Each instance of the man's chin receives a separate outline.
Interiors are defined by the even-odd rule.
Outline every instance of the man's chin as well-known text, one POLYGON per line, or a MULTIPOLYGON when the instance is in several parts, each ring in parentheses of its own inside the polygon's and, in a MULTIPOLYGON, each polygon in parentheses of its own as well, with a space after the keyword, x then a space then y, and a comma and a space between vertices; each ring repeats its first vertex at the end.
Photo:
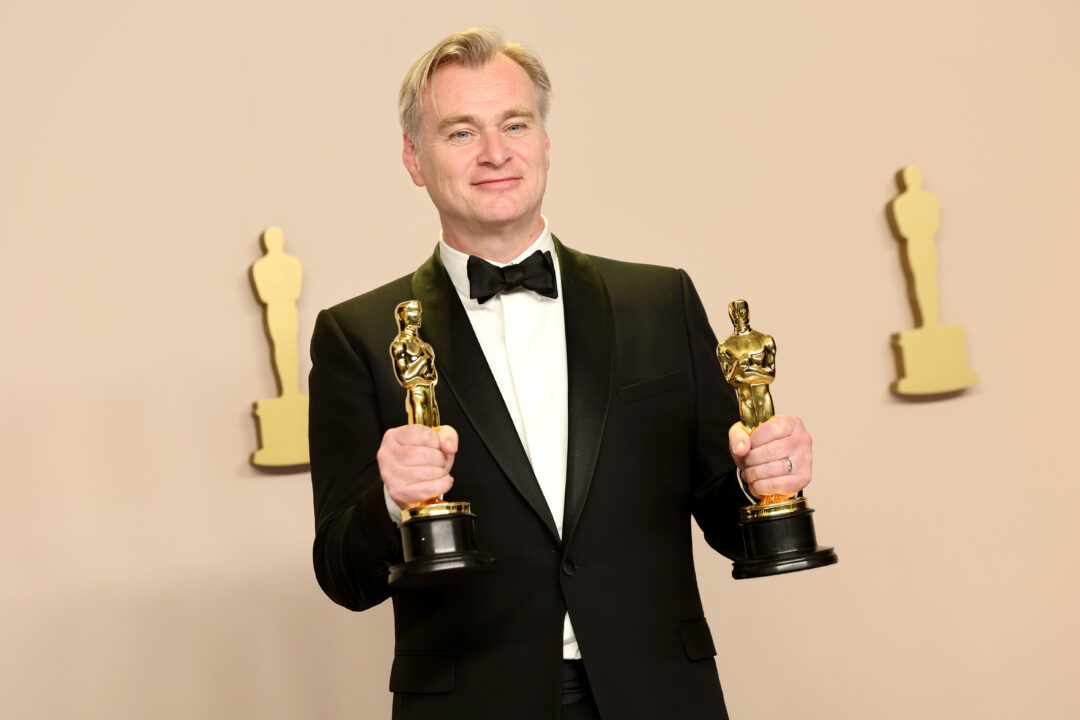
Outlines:
POLYGON ((494 228, 504 228, 528 224, 531 218, 531 214, 523 210, 518 202, 508 202, 504 201, 490 204, 477 217, 478 224, 494 228))

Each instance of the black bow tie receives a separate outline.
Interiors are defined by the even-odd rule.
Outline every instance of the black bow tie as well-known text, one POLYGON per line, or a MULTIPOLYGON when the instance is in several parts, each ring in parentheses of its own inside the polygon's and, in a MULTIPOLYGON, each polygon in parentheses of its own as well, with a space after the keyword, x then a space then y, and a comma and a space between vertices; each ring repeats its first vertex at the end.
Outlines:
POLYGON ((470 297, 475 299, 482 305, 497 294, 521 287, 534 291, 543 296, 557 298, 558 294, 553 260, 550 251, 538 251, 519 263, 498 267, 475 256, 469 256, 467 269, 470 286, 470 297))

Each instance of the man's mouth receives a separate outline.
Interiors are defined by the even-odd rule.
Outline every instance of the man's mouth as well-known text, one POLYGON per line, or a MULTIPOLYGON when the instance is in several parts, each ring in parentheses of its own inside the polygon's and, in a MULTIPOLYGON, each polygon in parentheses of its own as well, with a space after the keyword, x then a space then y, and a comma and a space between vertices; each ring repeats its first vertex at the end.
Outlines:
POLYGON ((494 178, 486 179, 474 182, 473 185, 475 186, 487 188, 497 188, 507 186, 519 180, 519 177, 505 177, 503 178, 494 178))

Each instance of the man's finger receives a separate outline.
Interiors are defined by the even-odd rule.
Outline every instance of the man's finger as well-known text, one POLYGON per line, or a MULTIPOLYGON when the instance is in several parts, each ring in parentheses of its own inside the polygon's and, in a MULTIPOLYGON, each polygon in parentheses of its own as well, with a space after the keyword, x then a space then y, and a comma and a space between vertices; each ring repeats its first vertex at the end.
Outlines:
POLYGON ((417 445, 404 445, 397 448, 394 458, 398 464, 404 467, 419 467, 423 466, 444 467, 447 456, 437 448, 417 445))
POLYGON ((809 484, 810 479, 808 473, 798 473, 794 474, 772 477, 747 484, 751 494, 759 499, 771 494, 781 495, 787 497, 792 497, 809 484))
POLYGON ((801 467, 796 471, 796 465, 804 465, 800 462, 796 464, 796 458, 785 457, 778 460, 771 461, 756 465, 749 465, 741 472, 743 480, 748 483, 754 483, 765 479, 779 477, 804 471, 806 467, 801 467))
POLYGON ((790 436, 794 431, 797 419, 793 416, 781 415, 776 415, 757 427, 750 436, 751 445, 755 448, 768 443, 790 436))
POLYGON ((456 454, 458 447, 458 435, 456 431, 452 426, 446 425, 442 425, 437 429, 437 433, 439 440, 439 448, 445 453, 451 455, 456 454))
POLYGON ((768 463, 779 460, 785 457, 792 457, 800 451, 798 445, 785 438, 763 445, 756 445, 744 458, 746 467, 751 467, 768 463))
POLYGON ((740 422, 736 422, 729 428, 729 446, 732 456, 736 458, 741 458, 751 451, 751 439, 744 425, 740 422))
POLYGON ((418 505, 432 499, 441 497, 453 486, 453 476, 443 475, 436 479, 401 486, 390 491, 391 499, 403 508, 418 505))
POLYGON ((433 429, 423 425, 412 424, 396 427, 386 431, 384 437, 399 445, 408 446, 422 446, 439 449, 441 442, 439 434, 433 429))
POLYGON ((402 465, 399 471, 394 477, 398 480, 398 484, 407 485, 435 480, 446 475, 446 468, 441 464, 424 463, 415 465, 402 465))

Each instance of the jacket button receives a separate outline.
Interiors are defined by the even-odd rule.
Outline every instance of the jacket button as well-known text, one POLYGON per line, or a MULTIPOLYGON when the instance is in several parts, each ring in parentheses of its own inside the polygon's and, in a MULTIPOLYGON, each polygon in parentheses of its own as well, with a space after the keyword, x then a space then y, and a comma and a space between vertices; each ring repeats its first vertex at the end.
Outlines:
POLYGON ((565 575, 570 576, 574 575, 577 567, 575 563, 570 559, 568 558, 563 561, 562 566, 562 570, 565 575))

